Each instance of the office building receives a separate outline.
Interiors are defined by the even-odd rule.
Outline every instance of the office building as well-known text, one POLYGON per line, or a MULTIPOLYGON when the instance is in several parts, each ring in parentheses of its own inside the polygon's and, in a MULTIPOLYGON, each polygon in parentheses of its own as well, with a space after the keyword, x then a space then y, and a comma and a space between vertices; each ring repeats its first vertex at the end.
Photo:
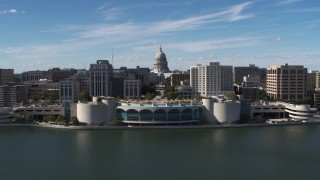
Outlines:
POLYGON ((89 92, 90 96, 111 96, 112 86, 112 76, 113 70, 112 66, 109 62, 108 60, 97 60, 97 63, 95 64, 90 64, 89 75, 90 86, 90 90, 89 92))
POLYGON ((232 66, 223 66, 218 62, 210 62, 209 65, 203 66, 202 65, 192 66, 190 69, 190 85, 192 88, 194 98, 195 97, 200 96, 204 97, 208 97, 226 94, 227 93, 233 91, 233 83, 232 76, 233 78, 232 70, 232 66))
POLYGON ((272 67, 267 69, 267 86, 266 90, 268 95, 272 98, 275 99, 294 100, 303 98, 306 96, 307 74, 307 68, 304 68, 302 65, 294 66, 286 64, 284 65, 276 66, 272 66, 272 67))
POLYGON ((5 85, 11 82, 14 82, 14 70, 12 69, 0 69, 0 85, 5 85))

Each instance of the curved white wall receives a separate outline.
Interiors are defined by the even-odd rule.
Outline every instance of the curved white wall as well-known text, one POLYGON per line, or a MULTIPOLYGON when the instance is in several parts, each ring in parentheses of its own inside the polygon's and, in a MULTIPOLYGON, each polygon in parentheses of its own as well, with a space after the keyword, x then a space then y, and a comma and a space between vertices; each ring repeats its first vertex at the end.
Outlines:
POLYGON ((102 123, 107 124, 105 123, 109 122, 107 116, 108 109, 107 108, 108 106, 104 104, 94 104, 78 103, 77 106, 77 116, 79 121, 83 123, 91 124, 96 125, 102 123))
POLYGON ((217 121, 221 122, 219 123, 228 122, 232 122, 236 121, 240 119, 240 107, 241 107, 239 102, 217 102, 213 104, 214 108, 213 107, 214 113, 214 115, 217 121))
POLYGON ((205 119, 211 123, 212 124, 214 124, 213 109, 213 102, 214 102, 212 98, 203 98, 202 100, 204 107, 205 105, 204 111, 204 115, 205 119))

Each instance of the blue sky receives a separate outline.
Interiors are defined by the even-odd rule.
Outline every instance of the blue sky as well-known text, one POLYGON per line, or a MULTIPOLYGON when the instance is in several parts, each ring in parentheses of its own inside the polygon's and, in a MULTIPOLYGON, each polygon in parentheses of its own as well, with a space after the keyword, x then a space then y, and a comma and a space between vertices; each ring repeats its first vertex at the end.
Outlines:
POLYGON ((160 43, 167 57, 169 68, 174 69, 185 70, 195 64, 207 64, 211 61, 218 61, 222 65, 245 66, 249 64, 255 64, 260 67, 266 67, 288 63, 294 65, 303 65, 310 70, 320 70, 320 0, 261 0, 251 1, 231 0, 227 1, 215 0, 136 1, 130 0, 109 1, 97 0, 84 1, 68 0, 0 0, 0 68, 14 68, 17 73, 29 70, 45 70, 53 67, 70 68, 87 68, 98 59, 111 59, 112 49, 114 54, 114 67, 118 68, 122 66, 133 67, 153 67, 155 54, 159 51, 160 43))

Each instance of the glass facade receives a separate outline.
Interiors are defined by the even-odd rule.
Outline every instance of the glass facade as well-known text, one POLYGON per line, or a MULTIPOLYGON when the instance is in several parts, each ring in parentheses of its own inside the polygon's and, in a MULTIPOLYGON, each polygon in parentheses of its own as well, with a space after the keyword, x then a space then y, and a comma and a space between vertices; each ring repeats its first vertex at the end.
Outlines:
POLYGON ((180 109, 182 110, 176 109, 171 109, 167 111, 163 109, 156 109, 153 113, 150 109, 145 109, 138 111, 134 109, 130 109, 126 111, 122 109, 117 109, 117 120, 120 121, 140 121, 147 122, 145 121, 155 122, 159 121, 164 122, 175 122, 184 121, 201 120, 203 116, 202 113, 202 107, 198 107, 200 108, 194 108, 180 109))

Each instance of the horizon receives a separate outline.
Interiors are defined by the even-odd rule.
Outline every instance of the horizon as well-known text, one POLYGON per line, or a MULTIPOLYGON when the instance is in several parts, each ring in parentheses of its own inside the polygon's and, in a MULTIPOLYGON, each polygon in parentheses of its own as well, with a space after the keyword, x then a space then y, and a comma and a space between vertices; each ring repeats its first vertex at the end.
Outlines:
POLYGON ((199 64, 206 65, 210 62, 220 62, 221 65, 246 66, 253 64, 261 68, 268 68, 274 65, 302 65, 309 70, 320 70, 320 59, 319 46, 316 40, 320 25, 320 13, 319 2, 302 0, 265 0, 230 2, 222 2, 213 0, 199 1, 195 0, 185 1, 180 0, 173 2, 168 0, 160 2, 139 1, 139 2, 125 0, 118 2, 109 2, 101 0, 95 0, 88 2, 80 2, 73 0, 66 2, 61 0, 53 1, 35 0, 31 2, 5 1, 0 0, 0 17, 2 24, 0 28, 1 39, 0 44, 0 69, 14 69, 15 73, 21 73, 25 71, 42 70, 58 67, 62 69, 74 68, 79 69, 89 69, 89 65, 95 63, 97 59, 106 59, 110 61, 113 55, 113 68, 127 67, 131 68, 137 66, 149 68, 153 67, 155 54, 159 51, 160 45, 167 57, 169 70, 188 70, 191 66, 199 64))

